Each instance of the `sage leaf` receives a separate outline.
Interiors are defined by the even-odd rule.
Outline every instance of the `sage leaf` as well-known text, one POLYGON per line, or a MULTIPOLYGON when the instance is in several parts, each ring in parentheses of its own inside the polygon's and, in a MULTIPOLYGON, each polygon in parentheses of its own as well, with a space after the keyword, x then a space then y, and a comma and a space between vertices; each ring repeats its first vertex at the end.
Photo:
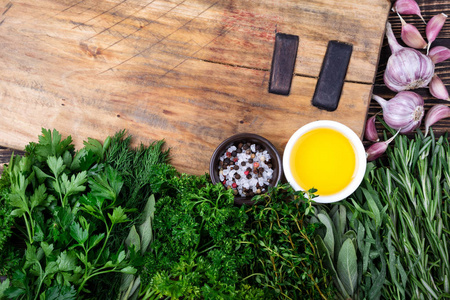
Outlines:
POLYGON ((149 198, 144 209, 142 217, 142 222, 144 222, 148 219, 153 219, 155 210, 155 206, 156 202, 155 201, 155 197, 153 193, 149 198))
POLYGON ((326 233, 324 237, 323 238, 324 243, 328 250, 332 259, 334 258, 334 252, 335 243, 332 222, 330 218, 322 212, 317 215, 317 217, 326 228, 326 233))
MULTIPOLYGON (((119 291, 122 292, 128 291, 134 283, 135 276, 130 274, 124 274, 122 275, 121 284, 119 288, 119 291)), ((122 299, 127 299, 125 293, 125 295, 120 298, 122 299)))
POLYGON ((141 284, 141 281, 140 276, 138 276, 134 283, 135 284, 131 287, 130 294, 131 296, 129 298, 130 300, 134 300, 138 299, 139 293, 138 287, 139 288, 141 284))
POLYGON ((342 282, 346 290, 349 295, 353 295, 356 289, 358 271, 357 273, 357 258, 355 249, 353 243, 351 239, 346 239, 343 244, 339 252, 337 264, 337 270, 339 278, 342 282))
MULTIPOLYGON (((147 250, 150 244, 153 237, 152 228, 152 223, 154 215, 155 209, 155 199, 154 195, 151 195, 148 200, 145 207, 142 220, 143 222, 139 227, 139 232, 141 239, 141 254, 144 254, 147 250)), ((136 251, 138 250, 136 247, 136 251)))
POLYGON ((125 241, 125 244, 129 247, 133 245, 135 247, 135 251, 138 252, 141 248, 141 241, 138 233, 137 233, 135 225, 134 224, 131 228, 129 233, 125 241))

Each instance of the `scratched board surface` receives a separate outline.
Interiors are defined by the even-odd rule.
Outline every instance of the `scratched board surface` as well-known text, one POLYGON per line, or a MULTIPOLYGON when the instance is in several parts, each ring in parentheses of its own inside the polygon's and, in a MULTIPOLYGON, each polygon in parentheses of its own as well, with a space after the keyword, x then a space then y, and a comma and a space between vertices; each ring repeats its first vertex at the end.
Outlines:
POLYGON ((29 141, 36 141, 42 128, 56 128, 65 136, 71 134, 78 149, 87 137, 101 139, 124 128, 134 136, 134 142, 147 144, 155 140, 165 139, 167 147, 171 148, 172 162, 180 171, 195 174, 202 174, 208 171, 209 160, 215 148, 223 139, 240 132, 257 133, 269 139, 281 153, 290 136, 301 126, 311 121, 322 119, 337 120, 349 126, 358 134, 362 135, 390 3, 386 0, 258 0, 239 1, 229 0, 38 0, 0 0, 0 145, 21 150, 29 141), (353 43, 353 51, 339 107, 335 112, 321 111, 310 104, 329 39, 353 43), (290 96, 268 94, 268 81, 276 32, 298 35, 300 40, 290 96))

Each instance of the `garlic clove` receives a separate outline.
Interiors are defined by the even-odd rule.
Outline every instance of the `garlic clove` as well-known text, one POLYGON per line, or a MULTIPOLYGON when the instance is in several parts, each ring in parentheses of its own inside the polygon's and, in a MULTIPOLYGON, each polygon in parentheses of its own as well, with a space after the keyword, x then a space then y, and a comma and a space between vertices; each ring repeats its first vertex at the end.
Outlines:
POLYGON ((410 14, 419 16, 423 21, 425 23, 426 23, 421 14, 421 12, 419 6, 416 1, 412 0, 397 0, 394 4, 392 9, 393 11, 398 13, 399 14, 410 15, 410 14))
POLYGON ((374 144, 371 145, 366 151, 367 162, 368 161, 372 161, 382 156, 385 152, 388 146, 384 141, 382 142, 378 142, 374 144))
POLYGON ((427 47, 427 43, 423 38, 419 31, 418 30, 414 25, 406 23, 403 18, 399 16, 402 24, 401 37, 404 43, 410 47, 418 49, 424 49, 427 47))
POLYGON ((441 46, 438 46, 431 48, 428 55, 430 57, 434 64, 436 64, 444 61, 450 58, 450 49, 446 48, 448 47, 441 46))
POLYGON ((379 140, 378 133, 376 129, 375 123, 376 119, 376 115, 374 115, 367 120, 365 130, 365 136, 366 140, 374 142, 378 142, 379 140))
POLYGON ((425 123, 425 136, 427 136, 430 126, 431 126, 442 119, 450 117, 450 109, 448 106, 441 104, 437 104, 439 105, 435 105, 431 108, 429 110, 426 115, 424 123, 425 123))
POLYGON ((436 75, 434 75, 429 85, 429 90, 432 95, 436 98, 441 100, 445 100, 450 101, 449 96, 449 94, 446 87, 440 78, 436 75))
POLYGON ((398 130, 395 135, 390 138, 389 140, 375 143, 370 146, 366 151, 367 162, 368 161, 372 161, 380 157, 384 154, 387 149, 388 145, 393 141, 398 134, 399 134, 400 130, 398 130))
POLYGON ((430 47, 431 43, 435 40, 442 28, 446 20, 447 16, 447 15, 443 13, 439 13, 441 14, 436 15, 430 19, 426 26, 426 35, 428 42, 428 48, 430 47))

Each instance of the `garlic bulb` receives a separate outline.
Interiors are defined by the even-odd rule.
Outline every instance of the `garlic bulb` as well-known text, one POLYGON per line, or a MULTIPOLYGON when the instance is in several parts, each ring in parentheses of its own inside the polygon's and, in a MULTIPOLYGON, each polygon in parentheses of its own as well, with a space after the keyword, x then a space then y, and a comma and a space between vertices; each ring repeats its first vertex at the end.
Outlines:
POLYGON ((424 113, 424 101, 422 97, 416 93, 409 91, 401 91, 393 98, 388 101, 374 94, 372 98, 378 102, 382 108, 383 112, 383 118, 387 125, 394 129, 398 130, 402 133, 407 133, 411 132, 420 126, 424 113))
POLYGON ((386 70, 384 74, 384 82, 388 88, 396 92, 419 88, 426 87, 431 80, 434 74, 434 65, 431 58, 414 49, 401 46, 397 41, 392 30, 391 24, 388 21, 386 28, 386 33, 392 54, 389 58, 387 63, 386 70))

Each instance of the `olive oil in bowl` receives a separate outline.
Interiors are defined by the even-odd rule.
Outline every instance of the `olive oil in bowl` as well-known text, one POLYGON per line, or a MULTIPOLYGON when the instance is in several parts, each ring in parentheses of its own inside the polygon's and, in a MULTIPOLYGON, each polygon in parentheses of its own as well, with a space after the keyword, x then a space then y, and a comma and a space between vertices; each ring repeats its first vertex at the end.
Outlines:
POLYGON ((298 130, 291 138, 286 147, 283 159, 283 165, 286 178, 291 185, 297 190, 307 191, 313 188, 317 190, 316 194, 320 197, 313 199, 317 202, 327 203, 342 200, 353 192, 360 184, 364 175, 366 164, 365 151, 361 141, 353 131, 344 125, 340 123, 332 121, 317 121, 306 125, 298 130))
POLYGON ((348 139, 343 134, 336 130, 328 128, 317 128, 306 133, 297 140, 292 150, 290 158, 290 164, 293 176, 295 180, 303 189, 307 190, 314 188, 318 190, 320 195, 332 195, 342 190, 349 185, 355 174, 356 156, 354 148, 348 139))

